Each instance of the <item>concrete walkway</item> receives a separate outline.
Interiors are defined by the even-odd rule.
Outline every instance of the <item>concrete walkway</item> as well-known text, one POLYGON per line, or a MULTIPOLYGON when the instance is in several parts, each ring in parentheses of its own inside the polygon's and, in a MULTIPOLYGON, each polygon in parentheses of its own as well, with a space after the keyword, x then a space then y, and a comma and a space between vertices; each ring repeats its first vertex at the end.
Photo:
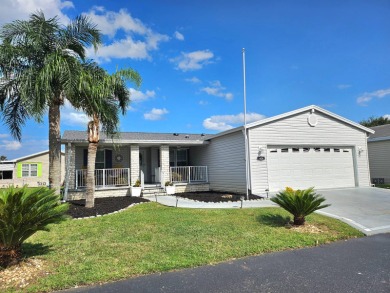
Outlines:
MULTIPOLYGON (((241 202, 228 202, 212 203, 208 203, 186 199, 184 198, 168 195, 162 196, 157 196, 157 202, 163 205, 167 206, 176 207, 183 208, 189 208, 210 209, 235 208, 241 208, 241 202)), ((276 207, 278 206, 268 199, 264 199, 260 200, 243 200, 243 208, 248 208, 269 207, 276 207)), ((156 197, 152 195, 143 197, 151 201, 156 201, 156 197)))

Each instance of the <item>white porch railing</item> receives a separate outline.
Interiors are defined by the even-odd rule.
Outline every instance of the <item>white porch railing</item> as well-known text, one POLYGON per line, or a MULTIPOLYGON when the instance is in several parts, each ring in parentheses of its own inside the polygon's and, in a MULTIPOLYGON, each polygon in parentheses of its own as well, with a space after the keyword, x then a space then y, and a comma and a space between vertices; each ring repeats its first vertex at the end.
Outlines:
POLYGON ((177 167, 170 167, 170 181, 176 183, 182 182, 193 183, 198 183, 202 182, 207 183, 208 181, 208 171, 207 166, 181 166, 177 167))
MULTIPOLYGON (((130 186, 130 168, 116 168, 114 169, 95 169, 95 187, 100 188, 112 187, 123 186, 130 186)), ((81 170, 76 170, 76 189, 81 188, 86 188, 87 170, 82 168, 81 170)))

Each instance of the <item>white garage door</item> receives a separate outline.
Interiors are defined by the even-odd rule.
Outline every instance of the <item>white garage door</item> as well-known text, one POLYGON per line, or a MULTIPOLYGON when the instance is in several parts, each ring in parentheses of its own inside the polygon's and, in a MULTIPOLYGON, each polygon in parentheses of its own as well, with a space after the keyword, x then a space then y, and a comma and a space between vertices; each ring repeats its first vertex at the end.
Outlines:
POLYGON ((314 186, 316 189, 325 188, 350 187, 355 187, 355 182, 352 147, 327 147, 317 146, 311 147, 293 146, 269 146, 267 150, 269 187, 270 191, 277 191, 283 189, 288 186, 297 189, 301 189, 314 186))

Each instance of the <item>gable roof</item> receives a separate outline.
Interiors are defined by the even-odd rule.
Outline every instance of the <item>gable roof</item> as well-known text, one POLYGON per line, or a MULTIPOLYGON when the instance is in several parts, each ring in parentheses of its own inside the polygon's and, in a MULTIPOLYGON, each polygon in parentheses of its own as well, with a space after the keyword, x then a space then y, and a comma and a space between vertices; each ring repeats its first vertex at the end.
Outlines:
MULTIPOLYGON (((30 154, 26 156, 21 157, 10 160, 4 161, 1 162, 3 163, 13 163, 24 160, 29 158, 38 156, 43 155, 50 152, 48 151, 50 150, 44 150, 46 151, 37 152, 39 153, 30 154)), ((61 155, 65 155, 65 153, 61 151, 61 155)))
POLYGON ((387 125, 383 125, 372 127, 372 128, 375 132, 375 133, 370 135, 368 141, 369 142, 375 141, 390 140, 390 124, 385 124, 387 125))
MULTIPOLYGON (((341 121, 354 127, 362 130, 369 133, 373 134, 375 131, 360 124, 333 113, 315 105, 311 105, 302 108, 274 116, 257 121, 247 124, 246 128, 251 128, 279 120, 298 114, 312 110, 320 112, 341 121)), ((239 127, 235 128, 216 134, 213 138, 229 134, 244 129, 244 125, 239 127)))
MULTIPOLYGON (((152 144, 156 143, 179 144, 208 144, 207 140, 214 136, 210 134, 200 134, 178 133, 157 133, 135 132, 120 132, 118 138, 107 137, 105 133, 101 131, 100 136, 100 142, 108 142, 112 144, 113 140, 122 143, 147 143, 152 144)), ((63 136, 61 140, 62 143, 71 142, 87 142, 87 131, 65 131, 63 136)))

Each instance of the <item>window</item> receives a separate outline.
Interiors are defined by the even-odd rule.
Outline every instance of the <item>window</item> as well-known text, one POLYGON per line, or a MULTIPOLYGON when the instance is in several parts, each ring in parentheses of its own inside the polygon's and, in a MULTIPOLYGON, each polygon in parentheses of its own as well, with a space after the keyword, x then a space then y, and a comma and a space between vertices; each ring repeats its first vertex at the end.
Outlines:
POLYGON ((340 152, 340 149, 338 148, 334 148, 334 152, 340 152))
POLYGON ((304 147, 303 150, 303 152, 309 152, 310 150, 310 148, 306 147, 304 147))
POLYGON ((176 166, 188 166, 188 149, 172 149, 174 150, 170 150, 170 165, 171 167, 176 166))
POLYGON ((36 163, 24 163, 23 162, 22 167, 21 177, 38 177, 38 164, 36 163))
POLYGON ((98 150, 96 154, 95 167, 95 169, 105 169, 105 154, 104 150, 98 150))
POLYGON ((13 171, 12 171, 6 170, 8 171, 0 171, 0 180, 13 179, 13 171))
POLYGON ((272 149, 271 148, 270 153, 277 153, 277 149, 272 149))
POLYGON ((343 152, 348 153, 349 151, 350 150, 344 149, 343 152))
POLYGON ((283 153, 288 152, 288 148, 282 148, 281 151, 283 153))
POLYGON ((294 153, 299 152, 299 148, 292 148, 292 152, 294 153))
POLYGON ((324 152, 330 152, 330 148, 324 148, 324 152))
POLYGON ((315 147, 317 148, 314 148, 315 153, 316 152, 320 152, 321 148, 315 147))

